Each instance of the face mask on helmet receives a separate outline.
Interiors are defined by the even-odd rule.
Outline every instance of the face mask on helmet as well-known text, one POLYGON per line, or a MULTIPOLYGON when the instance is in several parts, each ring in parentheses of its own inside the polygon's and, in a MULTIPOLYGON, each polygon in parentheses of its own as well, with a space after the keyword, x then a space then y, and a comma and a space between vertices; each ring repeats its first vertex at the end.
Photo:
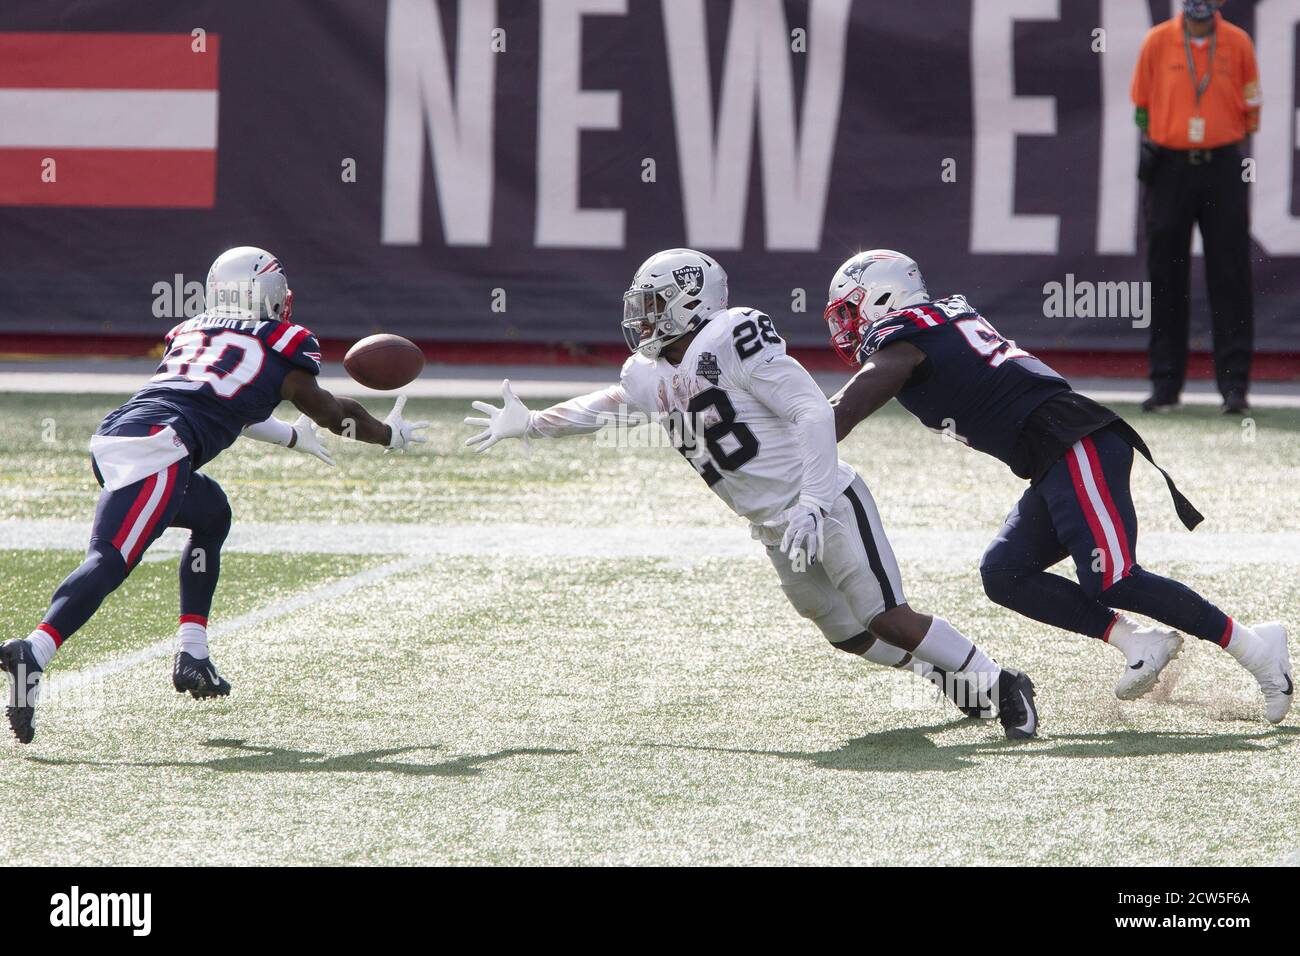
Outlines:
POLYGON ((670 304, 683 293, 674 285, 664 285, 659 287, 630 289, 624 295, 624 315, 622 327, 625 340, 630 350, 655 358, 663 346, 685 333, 686 329, 679 329, 669 310, 670 304))
MULTIPOLYGON (((863 317, 863 303, 867 291, 858 286, 846 296, 828 304, 824 312, 824 317, 830 330, 832 343, 838 355, 848 364, 856 365, 863 327, 870 324, 871 320, 863 317)), ((883 314, 889 310, 892 296, 888 293, 882 293, 866 312, 883 314)))

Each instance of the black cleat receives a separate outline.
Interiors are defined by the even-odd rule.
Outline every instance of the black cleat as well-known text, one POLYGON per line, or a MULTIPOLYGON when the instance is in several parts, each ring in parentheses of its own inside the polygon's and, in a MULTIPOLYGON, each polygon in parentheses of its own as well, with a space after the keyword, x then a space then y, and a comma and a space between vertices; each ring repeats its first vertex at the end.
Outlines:
POLYGON ((1246 396, 1243 392, 1229 392, 1224 396, 1224 400, 1221 406, 1221 412, 1226 415, 1243 415, 1249 411, 1249 405, 1246 396))
POLYGON ((999 718, 1008 740, 1028 739, 1035 736, 1038 728, 1038 717, 1034 701, 1034 686, 1028 675, 1013 669, 1004 667, 998 679, 999 718))
POLYGON ((43 670, 37 662, 29 642, 20 638, 2 643, 0 647, 0 669, 10 676, 10 688, 6 715, 15 738, 22 744, 30 743, 34 737, 35 731, 34 711, 39 694, 43 670))
POLYGON ((983 719, 995 716, 989 700, 980 701, 980 695, 965 681, 955 680, 949 673, 939 667, 933 667, 926 676, 953 704, 966 717, 972 719, 983 719))
POLYGON ((1178 406, 1180 397, 1166 393, 1155 392, 1141 403, 1142 412, 1168 412, 1178 406))
POLYGON ((230 695, 231 684, 220 676, 210 658, 198 659, 184 651, 178 651, 174 657, 173 684, 178 693, 189 692, 194 699, 201 699, 230 695))

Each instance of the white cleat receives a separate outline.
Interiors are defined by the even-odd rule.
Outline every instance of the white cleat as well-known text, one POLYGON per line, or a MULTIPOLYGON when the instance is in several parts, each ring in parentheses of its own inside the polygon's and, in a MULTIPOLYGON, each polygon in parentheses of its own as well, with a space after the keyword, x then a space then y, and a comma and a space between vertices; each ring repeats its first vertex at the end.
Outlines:
POLYGON ((1281 623, 1271 622, 1254 626, 1252 630, 1259 639, 1265 652, 1262 664, 1252 671, 1262 690, 1266 704, 1266 715, 1269 723, 1280 724, 1291 708, 1294 697, 1294 687, 1287 629, 1281 623))
POLYGON ((1180 654, 1184 639, 1178 632, 1164 628, 1143 626, 1122 615, 1112 629, 1108 642, 1125 654, 1127 667, 1116 685, 1115 694, 1121 700, 1134 700, 1142 697, 1156 686, 1165 667, 1180 654))

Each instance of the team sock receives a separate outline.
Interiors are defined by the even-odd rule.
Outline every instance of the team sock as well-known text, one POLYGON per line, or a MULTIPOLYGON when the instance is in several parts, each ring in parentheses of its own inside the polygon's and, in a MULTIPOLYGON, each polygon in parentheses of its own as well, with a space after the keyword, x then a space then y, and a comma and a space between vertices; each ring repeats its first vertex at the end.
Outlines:
POLYGON ((940 668, 952 675, 961 675, 968 678, 983 675, 984 679, 979 682, 984 690, 990 687, 1001 671, 1001 667, 945 620, 935 615, 925 636, 912 653, 915 658, 940 668))
POLYGON ((879 665, 890 667, 896 667, 907 661, 910 655, 904 650, 879 639, 873 641, 862 655, 867 660, 879 665))
POLYGON ((210 655, 206 625, 206 618, 198 615, 181 615, 178 633, 179 649, 197 659, 207 659, 210 655))
POLYGON ((61 643, 61 639, 56 639, 58 633, 44 623, 28 636, 27 641, 30 645, 37 662, 42 669, 46 668, 61 643))
POLYGON ((1224 649, 1248 670, 1253 672, 1263 658, 1264 644, 1252 630, 1229 617, 1227 626, 1220 644, 1224 649))

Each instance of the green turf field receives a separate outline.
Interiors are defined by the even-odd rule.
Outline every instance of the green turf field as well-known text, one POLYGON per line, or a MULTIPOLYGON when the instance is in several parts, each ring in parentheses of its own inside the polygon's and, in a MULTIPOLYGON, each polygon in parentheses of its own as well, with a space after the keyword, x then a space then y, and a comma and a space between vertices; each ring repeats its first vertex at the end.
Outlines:
MULTIPOLYGON (((206 469, 228 489, 237 519, 213 616, 214 657, 235 687, 227 701, 197 703, 171 690, 165 640, 175 625, 175 538, 165 540, 59 657, 33 745, 0 742, 0 799, 9 814, 2 863, 729 863, 1268 864, 1300 860, 1300 717, 1270 729, 1252 681, 1221 651, 1189 641, 1172 682, 1147 701, 1121 704, 1110 693, 1123 659, 1101 644, 1050 630, 985 602, 974 562, 1022 487, 1001 465, 933 436, 893 408, 861 427, 841 448, 871 485, 899 554, 912 605, 945 615, 1003 661, 1030 671, 1038 685, 1043 737, 1009 745, 996 725, 963 721, 911 675, 879 670, 833 650, 787 606, 766 560, 745 530, 672 450, 599 448, 594 438, 498 447, 484 457, 463 449, 465 402, 411 401, 407 418, 433 417, 430 446, 404 457, 330 439, 340 467, 245 441, 206 469)), ((1151 419, 1124 409, 1208 520, 1194 535, 1181 531, 1158 474, 1140 460, 1134 471, 1144 565, 1179 577, 1246 621, 1281 618, 1300 634, 1299 411, 1259 411, 1244 425, 1204 408, 1151 419)), ((112 396, 0 395, 0 636, 26 635, 59 578, 76 565, 95 498, 84 443, 112 396)))

